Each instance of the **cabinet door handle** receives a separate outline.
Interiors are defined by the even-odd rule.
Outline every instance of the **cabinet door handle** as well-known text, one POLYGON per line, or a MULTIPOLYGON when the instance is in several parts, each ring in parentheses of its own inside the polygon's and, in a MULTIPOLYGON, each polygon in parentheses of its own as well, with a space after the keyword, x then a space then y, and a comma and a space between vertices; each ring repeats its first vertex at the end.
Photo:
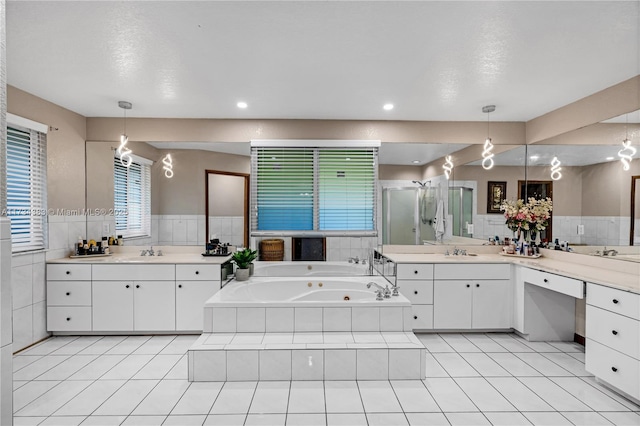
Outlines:
POLYGON ((544 283, 548 283, 548 279, 544 278, 546 279, 543 279, 543 281, 544 283))
POLYGON ((466 287, 469 288, 470 286, 470 284, 466 284, 466 287))
POLYGON ((68 275, 70 275, 71 272, 67 270, 66 273, 68 275))
POLYGON ((418 270, 414 270, 414 274, 418 274, 418 270))
POLYGON ((70 292, 66 292, 66 296, 70 296, 71 293, 70 292))
POLYGON ((130 284, 129 286, 128 284, 124 287, 129 288, 130 288, 130 284))
POLYGON ((480 285, 478 284, 476 284, 476 287, 480 287, 480 285))
POLYGON ((613 372, 617 372, 619 370, 615 367, 611 367, 611 369, 613 372))
POLYGON ((414 320, 417 320, 418 318, 418 316, 414 315, 414 320))
POLYGON ((616 299, 614 299, 611 301, 615 304, 618 304, 620 302, 616 299))
POLYGON ((136 288, 140 288, 140 285, 136 285, 136 288))
POLYGON ((72 318, 68 317, 67 316, 66 321, 70 321, 71 319, 72 318))
POLYGON ((195 274, 198 275, 199 273, 199 271, 195 271, 195 274))
POLYGON ((618 333, 616 330, 612 330, 612 334, 615 335, 619 334, 618 333))
POLYGON ((414 294, 416 294, 417 296, 418 292, 417 289, 416 291, 415 289, 414 294))
POLYGON ((182 288, 182 285, 180 284, 179 283, 178 288, 182 288))

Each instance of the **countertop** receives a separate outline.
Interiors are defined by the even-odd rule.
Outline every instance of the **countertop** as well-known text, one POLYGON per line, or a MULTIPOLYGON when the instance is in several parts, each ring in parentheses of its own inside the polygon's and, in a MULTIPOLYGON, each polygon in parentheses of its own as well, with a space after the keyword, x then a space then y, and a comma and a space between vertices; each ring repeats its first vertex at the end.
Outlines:
POLYGON ((73 258, 68 257, 56 259, 46 260, 50 264, 139 264, 221 264, 226 262, 231 259, 231 255, 223 256, 203 256, 199 253, 167 253, 161 256, 142 256, 132 253, 117 253, 109 256, 99 257, 73 258))
POLYGON ((624 271, 603 267, 598 258, 591 258, 592 265, 547 257, 533 258, 504 256, 497 254, 479 254, 475 256, 446 256, 441 253, 390 253, 384 252, 383 256, 396 263, 456 263, 463 264, 486 263, 509 263, 523 266, 533 269, 565 276, 587 282, 606 286, 640 294, 640 266, 637 271, 628 268, 624 271))

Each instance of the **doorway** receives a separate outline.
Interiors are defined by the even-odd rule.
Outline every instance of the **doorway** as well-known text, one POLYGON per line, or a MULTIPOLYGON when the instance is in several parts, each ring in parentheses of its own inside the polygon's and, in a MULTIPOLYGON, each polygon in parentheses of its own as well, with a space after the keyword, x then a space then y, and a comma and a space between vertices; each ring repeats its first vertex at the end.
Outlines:
POLYGON ((229 243, 236 246, 248 247, 249 241, 249 174, 210 170, 205 170, 205 226, 206 232, 205 241, 215 238, 219 239, 221 243, 229 243))
MULTIPOLYGON (((518 180, 518 199, 523 199, 526 203, 529 198, 534 198, 537 200, 549 198, 553 201, 553 181, 526 181, 518 180)), ((547 228, 540 233, 540 240, 543 241, 553 242, 552 236, 553 210, 549 219, 547 228)))

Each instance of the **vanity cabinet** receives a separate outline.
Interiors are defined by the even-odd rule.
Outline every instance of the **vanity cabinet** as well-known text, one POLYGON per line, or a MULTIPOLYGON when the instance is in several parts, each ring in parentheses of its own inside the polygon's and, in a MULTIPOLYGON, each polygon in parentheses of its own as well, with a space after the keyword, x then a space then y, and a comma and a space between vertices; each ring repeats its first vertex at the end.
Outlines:
POLYGON ((412 304, 412 319, 413 317, 412 329, 416 330, 433 329, 433 276, 434 264, 396 264, 396 285, 399 286, 399 292, 407 298, 412 304))
POLYGON ((58 330, 79 332, 92 330, 91 306, 91 265, 83 265, 49 264, 47 268, 47 327, 48 331, 58 330))
POLYGON ((511 299, 510 266, 502 264, 436 264, 434 274, 434 304, 433 329, 507 329, 511 327, 511 299))
POLYGON ((205 302, 220 289, 221 265, 176 265, 176 286, 175 290, 176 306, 176 330, 191 331, 202 331, 204 319, 203 320, 204 306, 205 302))
POLYGON ((585 368, 599 379, 640 401, 640 295, 594 284, 588 282, 587 287, 586 327, 586 353, 585 368))

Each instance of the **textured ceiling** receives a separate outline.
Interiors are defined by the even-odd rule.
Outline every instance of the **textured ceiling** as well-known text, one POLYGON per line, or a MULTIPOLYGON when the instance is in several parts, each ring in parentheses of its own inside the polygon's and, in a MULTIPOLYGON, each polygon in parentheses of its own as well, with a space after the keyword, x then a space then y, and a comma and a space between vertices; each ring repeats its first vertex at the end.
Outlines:
POLYGON ((23 1, 7 0, 7 83, 88 117, 122 117, 117 100, 128 100, 134 104, 127 116, 140 117, 360 119, 423 120, 486 120, 482 105, 496 104, 491 121, 526 121, 639 74, 639 1, 474 1, 470 2, 394 1, 311 1, 305 2, 141 1, 114 2, 23 1), (240 111, 235 104, 242 99, 250 106, 240 111), (383 111, 383 103, 395 103, 393 111, 383 111))

